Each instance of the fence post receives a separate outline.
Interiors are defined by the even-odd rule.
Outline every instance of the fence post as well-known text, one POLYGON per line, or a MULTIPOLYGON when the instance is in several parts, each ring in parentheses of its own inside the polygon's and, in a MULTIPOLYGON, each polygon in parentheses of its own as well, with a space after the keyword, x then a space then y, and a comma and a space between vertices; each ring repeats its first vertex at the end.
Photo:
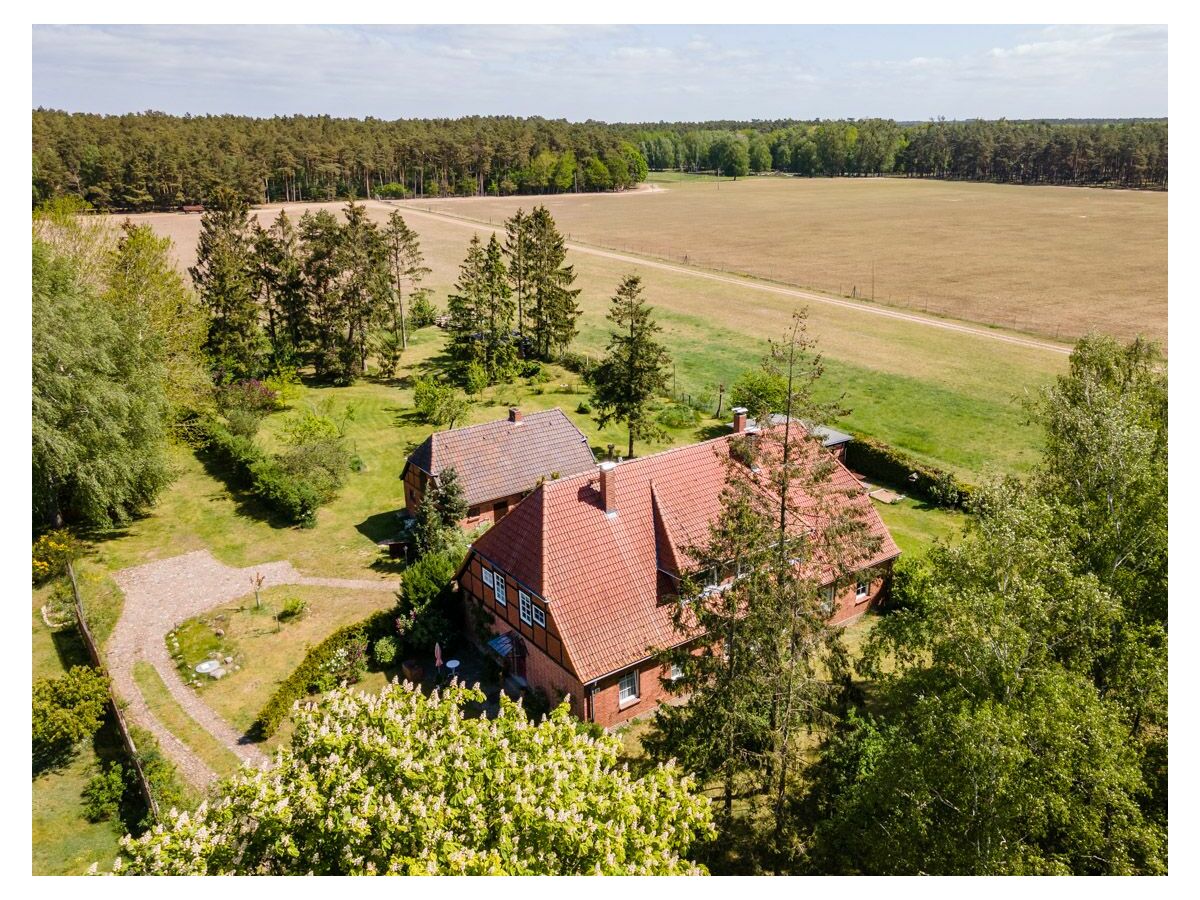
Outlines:
POLYGON ((111 682, 103 658, 87 624, 82 600, 72 563, 68 560, 67 569, 72 589, 79 631, 95 667, 101 670, 105 677, 108 687, 109 703, 127 752, 134 766, 144 798, 155 822, 161 821, 158 806, 152 792, 135 744, 115 696, 112 691, 111 682))

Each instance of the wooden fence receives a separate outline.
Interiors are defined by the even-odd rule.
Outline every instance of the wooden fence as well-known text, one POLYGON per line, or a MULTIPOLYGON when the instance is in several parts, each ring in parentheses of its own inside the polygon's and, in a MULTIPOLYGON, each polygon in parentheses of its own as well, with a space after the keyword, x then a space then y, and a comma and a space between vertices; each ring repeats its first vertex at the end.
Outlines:
POLYGON ((109 703, 127 753, 134 766, 142 793, 153 818, 156 822, 160 821, 159 808, 145 772, 135 743, 126 722, 117 699, 112 691, 111 682, 103 657, 87 623, 83 602, 72 563, 68 562, 67 569, 72 589, 78 627, 94 666, 103 672, 108 683, 109 703))

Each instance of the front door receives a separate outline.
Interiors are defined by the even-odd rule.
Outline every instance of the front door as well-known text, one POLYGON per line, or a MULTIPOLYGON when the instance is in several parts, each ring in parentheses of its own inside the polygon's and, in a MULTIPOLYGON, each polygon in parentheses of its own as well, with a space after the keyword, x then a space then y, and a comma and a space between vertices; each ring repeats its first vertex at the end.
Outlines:
POLYGON ((498 522, 508 513, 508 501, 506 500, 495 503, 494 508, 494 522, 498 522))

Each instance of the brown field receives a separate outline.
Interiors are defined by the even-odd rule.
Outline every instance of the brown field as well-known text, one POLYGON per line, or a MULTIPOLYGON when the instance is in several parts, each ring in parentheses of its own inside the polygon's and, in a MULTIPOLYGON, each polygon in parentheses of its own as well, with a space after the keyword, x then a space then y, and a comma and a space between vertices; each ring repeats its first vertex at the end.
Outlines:
POLYGON ((639 191, 616 200, 609 194, 410 201, 411 205, 499 223, 517 207, 545 203, 570 239, 719 270, 742 273, 843 296, 850 296, 1065 340, 1096 330, 1122 337, 1142 333, 1165 344, 1167 336, 1167 194, 1069 187, 1017 186, 902 179, 817 179, 754 177, 736 180, 664 179, 658 190, 639 191))

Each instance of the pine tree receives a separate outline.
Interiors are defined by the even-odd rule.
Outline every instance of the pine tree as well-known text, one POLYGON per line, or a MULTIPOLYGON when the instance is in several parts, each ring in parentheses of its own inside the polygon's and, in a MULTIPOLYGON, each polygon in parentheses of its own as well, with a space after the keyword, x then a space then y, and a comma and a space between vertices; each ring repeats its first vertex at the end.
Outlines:
POLYGON ((253 377, 261 374, 265 348, 253 275, 253 241, 248 206, 239 196, 222 191, 204 214, 197 250, 197 262, 189 271, 201 300, 211 316, 205 347, 219 380, 233 380, 253 377))
POLYGON ((551 360, 553 353, 565 351, 577 333, 577 322, 581 312, 576 299, 581 290, 570 288, 576 277, 572 266, 565 264, 565 242, 545 206, 538 206, 530 217, 528 285, 529 315, 535 352, 540 359, 551 360))
POLYGON ((592 371, 591 380, 598 424, 603 428, 611 421, 623 422, 628 428, 628 456, 633 457, 634 439, 655 440, 664 432, 651 417, 651 402, 666 389, 670 358, 665 348, 653 338, 662 329, 651 318, 652 309, 644 302, 640 277, 631 274, 624 279, 613 298, 607 317, 616 327, 610 334, 607 357, 592 371))
MULTIPOLYGON (((409 228, 398 211, 393 211, 382 234, 386 246, 394 301, 388 328, 392 335, 398 335, 400 350, 407 349, 407 332, 404 303, 405 296, 415 297, 427 293, 426 289, 420 287, 422 281, 431 271, 424 263, 418 235, 409 228)), ((394 373, 394 363, 390 366, 394 373)))
POLYGON ((351 382, 356 375, 365 373, 369 333, 373 325, 379 320, 390 292, 386 247, 379 229, 368 217, 364 206, 351 200, 345 207, 346 221, 341 230, 337 258, 341 273, 342 303, 345 309, 346 329, 339 357, 341 365, 338 375, 341 382, 351 382))

